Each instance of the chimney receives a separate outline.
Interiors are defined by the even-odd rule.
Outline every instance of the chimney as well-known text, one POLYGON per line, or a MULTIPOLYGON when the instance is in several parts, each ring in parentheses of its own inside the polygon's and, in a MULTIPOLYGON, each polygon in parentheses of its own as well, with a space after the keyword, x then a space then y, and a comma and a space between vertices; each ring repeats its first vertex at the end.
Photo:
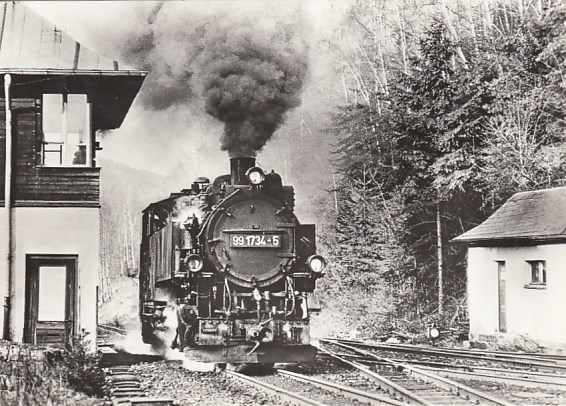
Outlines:
POLYGON ((231 181, 232 185, 246 185, 250 183, 245 175, 248 169, 255 166, 255 157, 230 157, 231 171, 231 181))

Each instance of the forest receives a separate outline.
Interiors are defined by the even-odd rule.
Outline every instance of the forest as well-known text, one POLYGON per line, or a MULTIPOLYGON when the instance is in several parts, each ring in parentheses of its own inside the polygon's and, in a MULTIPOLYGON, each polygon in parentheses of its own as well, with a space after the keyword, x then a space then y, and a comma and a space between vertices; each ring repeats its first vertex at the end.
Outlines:
MULTIPOLYGON (((330 65, 333 81, 330 92, 327 82, 309 85, 311 93, 326 101, 317 106, 314 124, 307 105, 288 115, 286 128, 309 131, 312 143, 324 144, 326 152, 313 161, 333 163, 320 176, 321 193, 308 194, 318 223, 319 245, 330 265, 318 286, 318 299, 324 310, 320 320, 332 320, 333 331, 353 331, 366 337, 396 331, 408 334, 420 332, 429 322, 449 328, 466 321, 466 247, 450 240, 482 222, 516 192, 566 185, 566 139, 564 106, 566 102, 566 5, 556 0, 452 0, 418 1, 356 0, 347 6, 339 22, 317 43, 315 51, 330 65)), ((102 178, 102 218, 101 299, 108 302, 115 292, 116 281, 138 272, 139 211, 159 195, 148 197, 147 189, 174 191, 173 184, 166 176, 144 173, 108 162, 105 171, 114 175, 102 178)))

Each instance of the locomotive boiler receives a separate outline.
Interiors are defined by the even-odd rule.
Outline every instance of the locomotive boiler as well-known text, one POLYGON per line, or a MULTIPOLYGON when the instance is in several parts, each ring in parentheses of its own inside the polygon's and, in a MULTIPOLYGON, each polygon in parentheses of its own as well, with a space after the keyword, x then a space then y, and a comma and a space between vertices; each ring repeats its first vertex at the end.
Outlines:
POLYGON ((159 338, 160 332, 173 324, 175 332, 174 346, 185 352, 188 358, 200 361, 220 363, 262 363, 311 361, 317 350, 310 345, 310 315, 314 310, 310 298, 326 264, 324 258, 316 253, 315 225, 300 224, 294 213, 294 188, 282 185, 281 176, 274 172, 266 173, 256 165, 253 157, 231 158, 231 174, 217 177, 211 184, 207 178, 197 178, 190 188, 172 194, 169 198, 150 204, 143 212, 140 272, 140 313, 143 341, 154 344, 159 338), (166 310, 174 308, 175 316, 166 310))

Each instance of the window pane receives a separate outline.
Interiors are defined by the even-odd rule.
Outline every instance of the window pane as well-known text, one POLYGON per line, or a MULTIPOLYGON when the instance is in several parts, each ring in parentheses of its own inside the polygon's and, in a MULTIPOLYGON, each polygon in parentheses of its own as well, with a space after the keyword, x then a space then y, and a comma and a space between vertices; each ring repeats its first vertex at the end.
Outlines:
POLYGON ((62 164, 62 144, 45 144, 43 147, 43 165, 50 166, 58 166, 62 164))
POLYGON ((48 142, 61 142, 63 102, 62 94, 43 94, 43 110, 42 115, 43 131, 45 139, 44 140, 48 142))
POLYGON ((86 121, 87 119, 87 99, 86 95, 76 94, 69 94, 67 97, 67 133, 74 133, 78 135, 78 143, 88 143, 88 138, 86 133, 87 125, 86 121))
POLYGON ((66 270, 66 266, 41 266, 39 270, 39 292, 38 315, 38 321, 65 321, 65 294, 66 270))
POLYGON ((538 273, 537 264, 538 263, 534 262, 530 264, 531 266, 531 282, 534 283, 538 283, 538 273))
POLYGON ((531 282, 529 283, 536 284, 546 284, 546 261, 528 261, 531 271, 531 282))

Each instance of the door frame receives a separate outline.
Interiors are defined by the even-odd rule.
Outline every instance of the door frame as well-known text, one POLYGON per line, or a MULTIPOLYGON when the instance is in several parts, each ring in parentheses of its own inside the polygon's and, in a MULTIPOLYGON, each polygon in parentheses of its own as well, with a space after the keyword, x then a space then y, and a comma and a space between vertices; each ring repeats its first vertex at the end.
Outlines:
POLYGON ((60 255, 26 254, 26 278, 25 297, 24 342, 29 343, 36 344, 37 338, 36 331, 38 319, 39 291, 39 270, 41 266, 66 266, 65 306, 65 340, 68 344, 77 330, 78 322, 78 311, 77 307, 78 301, 78 255, 60 255))
POLYGON ((498 266, 497 267, 497 281, 498 279, 497 288, 498 316, 498 331, 502 333, 507 333, 507 276, 506 261, 496 261, 498 266))

